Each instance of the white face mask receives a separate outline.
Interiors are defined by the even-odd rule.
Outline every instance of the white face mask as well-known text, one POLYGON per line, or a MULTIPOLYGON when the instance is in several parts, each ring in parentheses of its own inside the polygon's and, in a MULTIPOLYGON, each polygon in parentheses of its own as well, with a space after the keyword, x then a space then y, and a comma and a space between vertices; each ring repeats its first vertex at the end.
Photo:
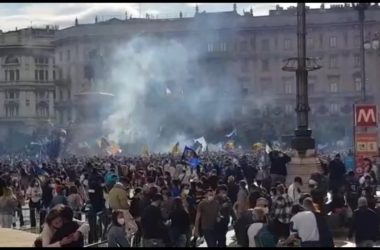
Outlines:
POLYGON ((125 223, 125 219, 123 218, 118 218, 117 221, 120 225, 124 225, 125 223))
POLYGON ((190 191, 189 189, 185 189, 184 192, 184 194, 188 195, 190 191))
POLYGON ((262 208, 265 214, 268 214, 269 212, 269 208, 267 207, 263 208, 262 208))
POLYGON ((214 197, 212 196, 207 196, 207 200, 209 201, 213 200, 214 197))

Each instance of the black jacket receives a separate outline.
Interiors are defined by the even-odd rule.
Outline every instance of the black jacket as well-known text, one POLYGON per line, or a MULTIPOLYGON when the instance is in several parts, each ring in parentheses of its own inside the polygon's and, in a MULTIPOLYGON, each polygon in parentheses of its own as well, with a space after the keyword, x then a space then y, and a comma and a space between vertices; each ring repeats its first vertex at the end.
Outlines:
POLYGON ((368 208, 363 208, 363 207, 354 211, 352 224, 349 233, 349 238, 351 238, 354 233, 355 237, 355 242, 359 242, 367 240, 371 240, 374 241, 378 240, 379 236, 379 218, 377 214, 372 210, 368 208))
POLYGON ((287 155, 285 154, 281 157, 278 156, 278 152, 274 151, 273 151, 269 153, 269 157, 271 162, 270 174, 276 174, 285 176, 287 175, 287 171, 286 164, 290 162, 291 160, 291 158, 287 155))

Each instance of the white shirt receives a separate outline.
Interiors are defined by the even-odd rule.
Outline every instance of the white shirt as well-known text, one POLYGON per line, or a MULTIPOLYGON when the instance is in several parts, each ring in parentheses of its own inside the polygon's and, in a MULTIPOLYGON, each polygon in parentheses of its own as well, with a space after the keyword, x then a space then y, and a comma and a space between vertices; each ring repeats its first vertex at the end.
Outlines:
POLYGON ((262 228, 264 224, 260 222, 256 222, 258 223, 254 223, 249 226, 247 233, 249 241, 249 247, 256 247, 255 241, 255 237, 262 228))
POLYGON ((293 182, 288 188, 288 194, 290 198, 293 202, 293 203, 298 204, 299 204, 299 200, 301 196, 301 194, 295 186, 293 182))
POLYGON ((291 232, 293 233, 297 233, 302 242, 311 241, 319 241, 319 233, 316 219, 314 214, 310 211, 304 211, 298 213, 292 217, 290 221, 292 226, 291 227, 291 232))

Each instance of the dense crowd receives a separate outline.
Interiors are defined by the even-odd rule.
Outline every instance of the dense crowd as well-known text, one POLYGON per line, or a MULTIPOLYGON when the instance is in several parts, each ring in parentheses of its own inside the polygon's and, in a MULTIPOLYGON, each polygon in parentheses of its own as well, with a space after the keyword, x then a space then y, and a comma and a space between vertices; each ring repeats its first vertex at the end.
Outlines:
POLYGON ((310 175, 310 179, 294 178, 290 184, 286 182, 288 165, 292 158, 281 151, 273 151, 268 154, 263 149, 248 153, 209 152, 199 155, 200 161, 194 166, 180 156, 169 154, 129 157, 120 156, 98 157, 73 157, 56 161, 37 162, 20 157, 2 158, 0 165, 0 227, 14 228, 16 217, 20 226, 24 226, 22 207, 28 205, 31 228, 40 228, 40 235, 34 243, 36 247, 59 247, 84 246, 85 242, 94 243, 105 235, 109 246, 178 247, 195 247, 204 239, 208 247, 226 247, 227 231, 234 230, 237 244, 243 247, 289 246, 309 246, 334 247, 331 218, 337 218, 338 227, 348 227, 348 237, 354 237, 357 246, 373 246, 379 237, 379 219, 376 205, 377 167, 367 158, 365 170, 361 175, 355 174, 338 153, 333 159, 321 160, 321 171, 310 175), (105 228, 99 237, 99 225, 105 228))

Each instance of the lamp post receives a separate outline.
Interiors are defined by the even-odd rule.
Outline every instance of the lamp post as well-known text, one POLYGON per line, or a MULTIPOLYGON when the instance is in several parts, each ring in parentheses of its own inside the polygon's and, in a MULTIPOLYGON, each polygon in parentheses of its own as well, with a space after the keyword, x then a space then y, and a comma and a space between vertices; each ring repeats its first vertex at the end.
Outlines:
POLYGON ((296 71, 296 85, 297 93, 296 98, 297 128, 295 131, 295 136, 292 140, 292 148, 296 149, 300 155, 304 155, 308 149, 315 149, 315 140, 311 137, 312 131, 309 127, 309 116, 308 116, 310 109, 308 99, 308 72, 322 68, 316 63, 316 59, 306 58, 306 8, 305 3, 298 3, 297 8, 297 41, 298 49, 297 58, 290 58, 286 60, 286 64, 282 69, 285 71, 296 71))
POLYGON ((366 82, 365 61, 365 49, 364 34, 364 30, 365 12, 368 8, 370 5, 370 3, 359 2, 361 3, 353 3, 352 5, 354 9, 358 11, 358 15, 360 26, 360 46, 361 66, 361 83, 362 81, 361 88, 361 98, 363 103, 367 102, 366 101, 366 82))

